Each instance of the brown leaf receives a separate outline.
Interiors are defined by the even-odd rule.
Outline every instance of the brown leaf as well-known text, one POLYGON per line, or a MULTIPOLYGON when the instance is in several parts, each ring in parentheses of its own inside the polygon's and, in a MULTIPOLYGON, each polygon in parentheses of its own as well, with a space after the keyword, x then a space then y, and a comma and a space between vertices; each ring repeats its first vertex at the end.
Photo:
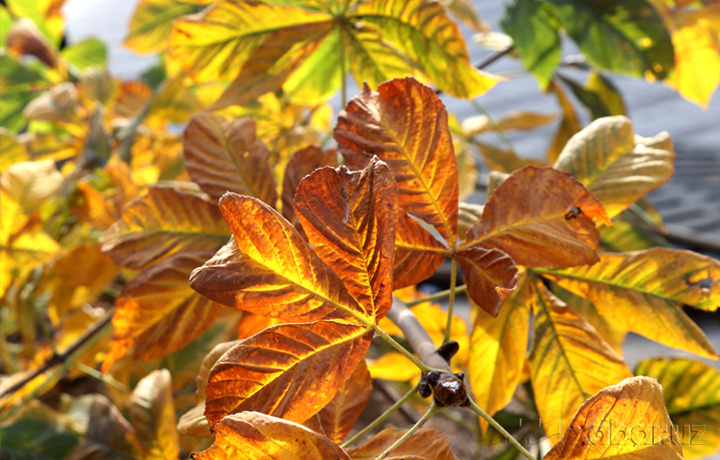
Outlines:
POLYGON ((243 118, 228 122, 220 115, 208 112, 201 112, 193 115, 184 132, 184 144, 185 164, 190 177, 207 193, 215 199, 219 199, 226 191, 257 197, 275 208, 277 200, 275 184, 269 162, 270 152, 263 142, 256 138, 255 122, 250 118, 243 118))
POLYGON ((665 407, 662 388, 655 379, 645 377, 632 377, 602 390, 582 404, 573 418, 563 437, 545 456, 543 460, 585 460, 601 458, 629 460, 679 460, 683 458, 679 437, 665 407))
POLYGON ((102 250, 113 258, 117 264, 126 267, 140 269, 159 262, 179 252, 215 249, 227 239, 229 232, 215 205, 198 196, 170 188, 155 187, 149 190, 147 195, 134 199, 124 210, 121 219, 105 232, 100 239, 102 250))
POLYGON ((393 289, 398 289, 418 284, 432 276, 450 253, 449 249, 429 232, 417 221, 402 209, 396 230, 395 249, 395 259, 393 271, 393 289))
POLYGON ((214 428, 216 435, 215 443, 209 449, 192 455, 195 460, 233 460, 237 459, 254 460, 325 460, 330 459, 349 460, 349 456, 338 446, 329 439, 295 423, 255 412, 245 412, 224 417, 214 428))
POLYGON ((212 251, 200 251, 179 253, 145 270, 124 287, 116 302, 113 320, 114 333, 103 366, 103 372, 107 371, 115 360, 123 356, 134 346, 134 357, 143 361, 164 356, 185 346, 209 327, 223 307, 191 290, 187 282, 188 277, 192 270, 212 255, 212 251))
POLYGON ((40 30, 32 19, 28 18, 20 18, 13 22, 9 31, 3 31, 7 34, 5 43, 10 51, 18 55, 31 55, 36 57, 47 66, 52 68, 56 66, 58 57, 57 52, 40 30))
MULTIPOLYGON (((397 448, 386 458, 398 460, 402 459, 433 460, 455 460, 449 443, 441 431, 431 428, 423 427, 415 433, 404 443, 397 448)), ((375 436, 364 445, 348 449, 348 454, 355 460, 374 459, 398 440, 406 430, 395 428, 387 428, 375 436)))
POLYGON ((445 108, 432 89, 410 78, 392 80, 379 86, 377 94, 365 85, 362 95, 353 98, 339 115, 334 135, 341 152, 350 166, 356 168, 364 167, 373 153, 386 162, 395 176, 399 188, 401 208, 433 225, 449 243, 451 248, 455 246, 458 206, 458 172, 445 108))
POLYGON ((361 359, 355 370, 340 386, 335 396, 316 416, 323 431, 331 440, 338 444, 342 443, 369 402, 371 398, 373 387, 371 377, 364 359, 361 359))
POLYGON ((290 223, 267 204, 255 198, 228 193, 220 200, 220 209, 232 230, 234 238, 201 267, 193 271, 189 281, 192 288, 216 301, 232 307, 288 321, 312 321, 324 318, 351 318, 369 323, 365 313, 349 293, 338 276, 323 263, 290 223))
POLYGON ((493 317, 497 316, 500 306, 512 290, 516 287, 518 270, 512 258, 502 251, 495 249, 489 249, 478 247, 472 247, 458 252, 457 259, 465 277, 468 294, 474 302, 493 317))
POLYGON ((395 235, 398 210, 397 188, 387 165, 375 157, 363 171, 352 172, 345 167, 319 169, 301 181, 295 197, 294 209, 316 254, 336 273, 342 278, 347 289, 364 311, 366 316, 378 319, 386 315, 392 304, 392 277, 395 235))
POLYGON ((140 443, 149 458, 176 459, 180 454, 180 441, 176 426, 176 418, 172 387, 171 375, 167 369, 153 371, 141 380, 132 392, 129 414, 132 425, 136 429, 140 443))
POLYGON ((461 245, 461 251, 476 245, 499 249, 510 255, 517 264, 531 267, 554 266, 564 267, 594 263, 599 259, 595 251, 598 247, 599 238, 594 219, 610 224, 601 203, 577 181, 568 174, 549 168, 527 166, 511 175, 496 189, 484 209, 481 221, 469 230, 467 238, 461 245))
POLYGON ((369 346, 372 333, 361 327, 327 321, 318 321, 314 323, 277 325, 243 341, 222 356, 212 368, 207 386, 206 417, 212 426, 226 415, 244 411, 256 411, 298 422, 304 422, 332 400, 339 387, 353 371, 369 346))
POLYGON ((285 171, 283 178, 282 195, 282 213, 291 223, 296 224, 297 220, 293 206, 294 197, 301 180, 307 175, 324 166, 338 166, 336 149, 323 150, 315 145, 311 145, 295 152, 288 162, 285 171))

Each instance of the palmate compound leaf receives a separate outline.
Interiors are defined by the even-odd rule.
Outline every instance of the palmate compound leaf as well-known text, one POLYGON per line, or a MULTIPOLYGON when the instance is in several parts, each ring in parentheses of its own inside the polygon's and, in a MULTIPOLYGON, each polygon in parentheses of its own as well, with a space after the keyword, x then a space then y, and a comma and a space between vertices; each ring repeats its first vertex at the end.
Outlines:
POLYGON ((144 361, 164 356, 183 347, 197 337, 211 325, 223 307, 191 289, 187 282, 190 273, 212 255, 214 249, 202 251, 189 251, 176 254, 144 270, 124 287, 115 304, 115 311, 112 320, 114 331, 103 365, 103 372, 107 371, 117 359, 123 357, 133 348, 133 357, 144 361))
POLYGON ((621 331, 631 331, 671 347, 685 350, 704 357, 717 358, 717 353, 705 335, 682 310, 680 305, 686 305, 709 311, 715 311, 720 303, 720 264, 717 260, 688 251, 664 248, 654 248, 649 250, 618 254, 603 254, 599 263, 592 266, 584 266, 563 270, 543 271, 543 274, 574 294, 589 299, 602 316, 614 319, 610 324, 621 331))
POLYGON ((651 138, 644 138, 634 135, 630 120, 622 115, 597 119, 570 139, 556 160, 554 167, 561 171, 568 172, 579 181, 603 204, 609 217, 615 216, 649 192, 662 185, 670 179, 674 170, 673 162, 675 155, 672 142, 666 132, 651 138))
MULTIPOLYGON (((499 315, 495 318, 483 311, 478 310, 470 339, 470 358, 468 364, 468 379, 476 399, 476 403, 489 414, 493 415, 508 404, 521 381, 527 346, 530 316, 536 294, 532 281, 528 276, 523 276, 517 287, 505 301, 499 315)), ((480 425, 483 431, 487 430, 488 424, 484 419, 480 419, 480 425)))
POLYGON ((586 399, 609 385, 615 384, 632 375, 620 356, 607 344, 591 325, 558 299, 540 281, 535 281, 534 289, 537 293, 533 303, 534 322, 533 341, 529 358, 532 385, 535 393, 535 401, 546 432, 551 441, 555 442, 560 434, 570 429, 570 421, 577 408, 586 399))
POLYGON ((684 358, 654 358, 640 362, 635 370, 635 374, 648 376, 657 379, 664 390, 667 409, 682 445, 685 459, 704 458, 720 450, 720 371, 702 362, 684 358))
POLYGON ((354 168, 365 167, 372 155, 376 155, 388 164, 394 175, 398 186, 401 207, 411 214, 433 225, 453 249, 456 244, 458 209, 458 172, 445 108, 432 89, 411 78, 393 80, 379 86, 377 94, 365 86, 361 95, 351 99, 346 108, 339 114, 334 136, 348 165, 354 168))
POLYGON ((254 336, 242 341, 219 359, 211 370, 206 390, 207 397, 205 415, 212 426, 226 415, 244 411, 256 411, 302 423, 315 414, 332 400, 338 389, 353 371, 369 346, 373 333, 364 327, 330 321, 319 321, 302 324, 285 324, 271 327, 254 336))
POLYGON ((277 197, 275 183, 269 162, 270 152, 263 142, 257 139, 255 122, 250 118, 243 118, 228 122, 223 116, 208 112, 199 112, 192 117, 184 132, 184 151, 186 168, 192 180, 216 201, 227 191, 256 197, 272 206, 276 207, 277 197))
POLYGON ((130 202, 123 211, 121 218, 100 237, 103 251, 112 257, 115 262, 124 267, 140 269, 159 262, 177 253, 186 251, 213 250, 226 241, 229 234, 228 228, 214 204, 199 196, 171 188, 156 187, 150 189, 147 194, 130 202))
MULTIPOLYGON (((415 433, 403 444, 389 454, 386 458, 392 460, 410 459, 415 460, 455 460, 454 456, 449 443, 441 431, 433 428, 423 427, 415 433)), ((352 459, 362 460, 369 459, 374 459, 395 443, 406 431, 393 427, 387 428, 376 435, 364 445, 348 449, 348 453, 352 459)))
POLYGON ((216 439, 213 445, 205 451, 193 454, 192 458, 196 460, 300 460, 325 460, 329 459, 350 460, 349 456, 338 446, 328 438, 296 423, 256 412, 244 412, 225 417, 214 427, 216 439))
POLYGON ((610 224, 609 220, 600 202, 581 184, 568 174, 549 168, 527 166, 511 175, 495 190, 484 209, 481 221, 469 230, 466 239, 460 246, 461 252, 474 246, 499 249, 511 256, 517 264, 532 267, 563 267, 594 263, 599 259, 595 251, 600 241, 595 221, 610 224))
POLYGON ((361 171, 353 172, 344 167, 319 169, 301 181, 295 197, 294 209, 316 254, 336 273, 341 276, 348 291, 369 317, 374 317, 376 321, 388 312, 392 304, 392 278, 395 232, 398 210, 398 196, 396 184, 390 171, 386 164, 374 157, 366 168, 361 171))
POLYGON ((653 379, 646 377, 633 377, 603 389, 582 404, 573 418, 563 437, 545 456, 543 460, 581 460, 602 459, 633 460, 679 460, 683 458, 683 450, 664 404, 662 387, 653 379))

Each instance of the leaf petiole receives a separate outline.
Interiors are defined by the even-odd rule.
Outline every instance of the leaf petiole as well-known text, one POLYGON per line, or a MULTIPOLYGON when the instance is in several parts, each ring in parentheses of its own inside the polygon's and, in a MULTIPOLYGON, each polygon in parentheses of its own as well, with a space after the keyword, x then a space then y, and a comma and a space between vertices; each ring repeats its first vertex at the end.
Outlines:
POLYGON ((534 456, 522 446, 519 441, 518 441, 487 413, 477 405, 473 399, 469 398, 469 404, 468 406, 471 410, 484 419, 494 428, 504 436, 518 450, 519 450, 522 455, 530 460, 536 460, 534 456))
POLYGON ((399 439, 376 458, 376 460, 384 460, 390 453, 401 445, 406 441, 430 419, 435 414, 444 409, 444 407, 439 406, 433 401, 429 409, 428 410, 417 423, 406 432, 399 439))

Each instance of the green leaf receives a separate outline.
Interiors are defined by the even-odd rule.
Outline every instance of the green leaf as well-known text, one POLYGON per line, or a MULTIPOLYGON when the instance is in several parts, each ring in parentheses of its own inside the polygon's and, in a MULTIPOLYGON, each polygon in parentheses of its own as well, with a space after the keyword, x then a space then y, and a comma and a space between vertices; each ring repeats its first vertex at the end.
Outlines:
POLYGON ((682 358, 655 358, 641 361, 635 369, 636 375, 645 375, 657 379, 664 390, 664 397, 668 412, 682 442, 684 459, 694 459, 703 458, 720 450, 720 371, 699 361, 682 358))
POLYGON ((83 70, 91 66, 105 66, 107 61, 107 51, 104 43, 96 38, 90 38, 70 46, 62 50, 61 54, 65 59, 79 69, 83 70))
POLYGON ((538 80, 542 88, 546 88, 561 59, 561 52, 560 39, 557 21, 549 4, 536 0, 517 0, 507 8, 506 14, 501 23, 503 30, 512 37, 515 47, 520 55, 524 65, 538 80))
POLYGON ((77 444, 79 439, 76 434, 63 427, 54 425, 44 420, 22 419, 0 428, 0 439, 2 443, 2 458, 10 460, 40 460, 64 458, 77 444))
POLYGON ((663 79, 674 66, 674 54, 671 39, 662 19, 648 0, 550 0, 554 7, 554 11, 568 35, 576 42, 591 64, 615 72, 643 77, 649 75, 658 79, 663 79))
POLYGON ((130 23, 128 34, 124 41, 124 45, 141 54, 149 54, 163 51, 166 46, 166 41, 171 32, 174 21, 182 16, 192 14, 200 11, 202 6, 194 4, 199 2, 171 0, 141 0, 137 6, 130 23))

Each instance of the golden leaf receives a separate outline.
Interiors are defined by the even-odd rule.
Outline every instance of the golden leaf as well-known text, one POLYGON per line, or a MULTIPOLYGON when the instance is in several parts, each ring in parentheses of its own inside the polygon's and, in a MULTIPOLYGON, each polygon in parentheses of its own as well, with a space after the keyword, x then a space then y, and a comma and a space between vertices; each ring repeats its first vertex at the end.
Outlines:
POLYGON ((323 150, 316 146, 312 145, 296 151, 288 162, 283 176, 282 195, 282 213, 292 224, 297 226, 298 221, 293 208, 293 202, 298 186, 303 178, 317 169, 326 166, 338 166, 337 151, 334 149, 323 150))
POLYGON ((139 441, 145 452, 145 458, 152 459, 173 459, 178 458, 180 451, 180 441, 176 426, 176 418, 170 372, 166 369, 160 369, 150 373, 140 381, 132 392, 129 412, 130 420, 137 433, 139 441))
POLYGON ((471 247, 460 251, 457 255, 457 260, 463 272, 467 286, 467 291, 470 298, 485 311, 494 317, 497 316, 500 307, 511 291, 516 287, 518 270, 512 258, 502 251, 495 249, 488 249, 480 247, 471 247))
MULTIPOLYGON (((389 454, 386 458, 390 460, 412 459, 417 460, 456 460, 449 443, 441 431, 433 428, 422 427, 403 444, 389 454)), ((347 449, 352 459, 374 459, 392 445, 404 434, 405 430, 394 428, 387 428, 375 436, 362 446, 347 449)))
POLYGON ((450 253, 450 249, 448 248, 405 211, 401 210, 396 230, 395 251, 395 259, 393 271, 393 289, 399 289, 418 284, 433 275, 450 253))

